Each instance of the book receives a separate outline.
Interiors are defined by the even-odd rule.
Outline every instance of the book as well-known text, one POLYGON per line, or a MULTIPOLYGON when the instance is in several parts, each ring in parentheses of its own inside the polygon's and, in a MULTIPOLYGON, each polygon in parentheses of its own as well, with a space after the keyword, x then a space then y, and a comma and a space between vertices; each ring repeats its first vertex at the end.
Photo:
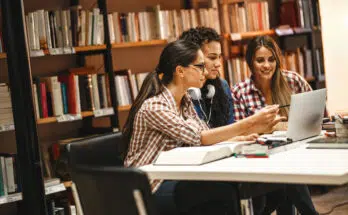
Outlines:
POLYGON ((340 123, 344 124, 348 124, 348 112, 340 111, 342 112, 337 112, 336 115, 335 119, 336 117, 336 121, 337 119, 340 123))
POLYGON ((310 149, 348 149, 348 138, 344 137, 320 137, 322 138, 318 138, 309 142, 308 143, 307 148, 310 149))
POLYGON ((267 146, 263 146, 263 150, 261 152, 261 147, 257 147, 257 152, 255 153, 252 150, 251 146, 255 145, 253 141, 241 141, 239 142, 222 142, 214 145, 206 146, 184 147, 180 147, 167 151, 161 152, 155 161, 154 165, 199 165, 207 163, 228 157, 229 157, 235 154, 243 154, 243 152, 247 152, 248 154, 267 154, 268 151, 267 146))

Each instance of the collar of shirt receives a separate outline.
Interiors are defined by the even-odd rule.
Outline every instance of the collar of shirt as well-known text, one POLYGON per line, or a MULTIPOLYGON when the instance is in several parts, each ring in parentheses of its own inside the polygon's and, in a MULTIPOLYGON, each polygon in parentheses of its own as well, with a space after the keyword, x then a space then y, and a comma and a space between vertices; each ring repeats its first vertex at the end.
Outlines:
MULTIPOLYGON (((177 109, 176 104, 174 97, 171 92, 167 87, 164 87, 164 91, 162 93, 163 97, 168 103, 172 109, 176 110, 177 114, 180 115, 177 109)), ((182 114, 186 113, 188 108, 189 108, 189 102, 191 101, 189 96, 188 93, 184 93, 186 94, 183 96, 181 105, 182 110, 182 114)))
POLYGON ((253 92, 257 92, 261 95, 262 95, 261 91, 255 86, 254 77, 255 76, 251 75, 250 79, 248 79, 245 81, 247 86, 246 88, 246 92, 249 93, 253 92))

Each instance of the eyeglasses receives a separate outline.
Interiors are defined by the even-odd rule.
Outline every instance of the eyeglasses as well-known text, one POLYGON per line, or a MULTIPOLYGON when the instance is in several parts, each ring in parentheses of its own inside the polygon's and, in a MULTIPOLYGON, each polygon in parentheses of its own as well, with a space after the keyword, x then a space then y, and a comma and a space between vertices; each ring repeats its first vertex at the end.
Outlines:
POLYGON ((203 63, 199 64, 191 64, 188 66, 194 66, 196 68, 200 69, 201 72, 204 72, 205 70, 205 64, 203 63))

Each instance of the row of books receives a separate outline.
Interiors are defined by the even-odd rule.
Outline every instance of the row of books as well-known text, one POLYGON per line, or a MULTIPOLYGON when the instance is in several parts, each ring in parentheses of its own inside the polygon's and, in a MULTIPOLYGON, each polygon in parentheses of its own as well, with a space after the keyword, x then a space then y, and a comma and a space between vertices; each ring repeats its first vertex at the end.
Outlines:
POLYGON ((125 70, 116 71, 115 81, 118 104, 121 106, 128 105, 132 104, 135 98, 136 98, 144 80, 148 73, 142 73, 132 74, 130 70, 129 69, 125 70))
POLYGON ((12 105, 11 101, 10 90, 7 84, 5 83, 0 83, 0 125, 12 125, 13 123, 12 105))
POLYGON ((314 77, 313 71, 312 60, 311 50, 310 50, 305 47, 301 47, 303 48, 299 48, 294 52, 285 52, 283 55, 283 65, 287 70, 294 71, 298 72, 301 76, 306 78, 310 78, 314 77))
POLYGON ((226 68, 225 70, 227 74, 226 73, 226 78, 230 84, 230 86, 234 86, 236 84, 240 82, 242 82, 249 78, 251 73, 249 68, 244 57, 236 57, 226 60, 226 68))
POLYGON ((92 11, 84 10, 79 6, 75 6, 68 9, 62 10, 47 11, 43 9, 28 13, 26 16, 26 23, 29 41, 30 50, 42 50, 54 48, 59 48, 80 46, 93 45, 99 45, 104 44, 104 24, 102 15, 99 8, 94 8, 92 11))
POLYGON ((222 15, 223 29, 225 33, 233 33, 253 31, 267 30, 270 29, 269 14, 268 1, 263 1, 261 2, 235 3, 231 4, 222 4, 222 15))
POLYGON ((337 137, 341 137, 348 138, 348 112, 346 111, 337 111, 335 115, 335 129, 336 135, 337 137))
POLYGON ((55 195, 50 195, 52 196, 47 197, 46 201, 47 203, 47 209, 48 215, 76 215, 77 213, 77 206, 72 204, 67 196, 66 198, 64 193, 62 196, 60 192, 67 190, 63 183, 61 183, 61 179, 59 178, 54 177, 52 178, 46 178, 45 181, 45 191, 46 195, 55 193, 55 195))
POLYGON ((36 108, 36 114, 37 118, 46 118, 52 116, 60 116, 66 114, 81 114, 82 111, 92 111, 112 107, 110 94, 110 90, 108 76, 104 74, 97 74, 93 68, 71 68, 68 73, 64 73, 56 76, 46 77, 36 77, 33 85, 34 101, 36 108))
POLYGON ((124 13, 115 12, 108 14, 108 21, 110 32, 111 43, 130 42, 144 41, 158 39, 174 39, 179 37, 182 32, 192 27, 205 26, 215 28, 220 34, 220 27, 218 11, 219 10, 211 8, 207 9, 189 10, 161 10, 159 5, 149 9, 149 11, 124 13))
MULTIPOLYGON (((281 25, 289 25, 292 27, 311 28, 311 27, 314 23, 312 22, 318 22, 315 20, 311 20, 318 17, 315 17, 311 18, 312 14, 311 13, 315 12, 319 14, 318 11, 313 11, 313 9, 318 10, 318 9, 317 5, 312 5, 313 1, 309 0, 287 0, 289 1, 285 1, 281 2, 280 7, 280 13, 279 20, 281 25), (315 6, 314 8, 312 7, 315 6)), ((318 24, 320 23, 315 23, 318 24)))
POLYGON ((69 199, 62 197, 61 198, 55 199, 48 199, 47 202, 48 215, 76 215, 78 214, 76 208, 76 206, 69 203, 69 199))
POLYGON ((3 33, 2 28, 2 14, 0 11, 0 53, 5 52, 4 47, 3 38, 2 31, 3 33))
POLYGON ((315 51, 315 58, 316 66, 318 70, 317 71, 317 76, 319 80, 319 81, 323 81, 325 80, 324 63, 323 64, 324 60, 323 49, 321 48, 316 48, 315 51))
POLYGON ((1 153, 0 156, 0 197, 2 196, 6 196, 9 194, 15 193, 17 192, 21 192, 20 180, 18 172, 17 161, 17 156, 14 154, 9 154, 1 153))

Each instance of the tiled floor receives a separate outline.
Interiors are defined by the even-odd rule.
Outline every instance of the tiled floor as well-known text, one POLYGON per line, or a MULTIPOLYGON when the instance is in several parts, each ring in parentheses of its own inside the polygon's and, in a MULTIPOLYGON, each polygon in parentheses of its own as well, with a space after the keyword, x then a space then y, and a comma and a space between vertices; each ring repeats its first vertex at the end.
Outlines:
MULTIPOLYGON (((328 188, 330 189, 327 193, 323 194, 318 190, 320 189, 311 189, 312 193, 312 199, 316 209, 318 211, 319 215, 348 215, 348 185, 344 185, 346 186, 328 188), (342 206, 335 208, 331 213, 330 211, 333 207, 340 204, 341 203, 347 203, 342 206)), ((272 215, 276 215, 275 211, 272 215)))
POLYGON ((324 194, 313 194, 312 197, 314 203, 317 210, 320 214, 324 214, 330 211, 332 207, 333 207, 342 203, 347 203, 342 206, 338 207, 328 214, 333 215, 348 215, 348 185, 344 185, 346 186, 337 187, 329 189, 329 192, 324 194))

